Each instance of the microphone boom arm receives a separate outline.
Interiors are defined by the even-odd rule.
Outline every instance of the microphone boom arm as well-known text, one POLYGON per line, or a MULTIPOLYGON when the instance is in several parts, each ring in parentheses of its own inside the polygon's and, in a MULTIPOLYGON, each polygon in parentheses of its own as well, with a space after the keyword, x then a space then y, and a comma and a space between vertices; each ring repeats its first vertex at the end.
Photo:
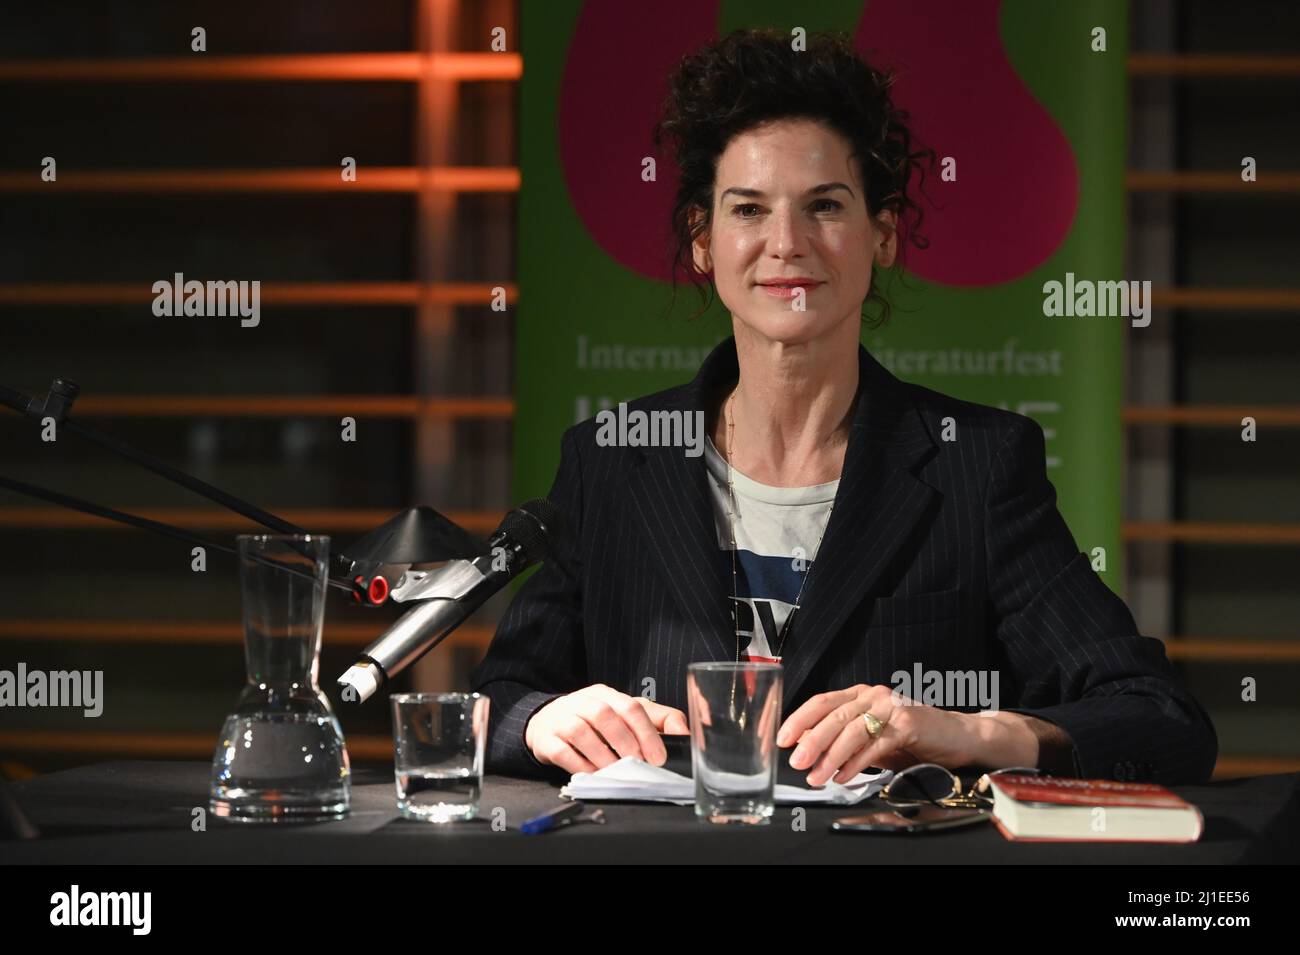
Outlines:
MULTIPOLYGON (((306 530, 172 466, 113 437, 70 419, 68 413, 80 392, 79 385, 67 379, 56 378, 43 402, 0 384, 0 403, 37 422, 51 417, 62 430, 86 439, 158 474, 168 480, 209 499, 275 532, 288 535, 309 535, 306 530)), ((73 497, 0 476, 0 485, 66 507, 228 553, 238 553, 235 549, 164 523, 93 504, 73 497)), ((346 576, 353 562, 342 553, 331 553, 331 559, 346 576)), ((354 594, 353 586, 330 575, 329 585, 354 594)))

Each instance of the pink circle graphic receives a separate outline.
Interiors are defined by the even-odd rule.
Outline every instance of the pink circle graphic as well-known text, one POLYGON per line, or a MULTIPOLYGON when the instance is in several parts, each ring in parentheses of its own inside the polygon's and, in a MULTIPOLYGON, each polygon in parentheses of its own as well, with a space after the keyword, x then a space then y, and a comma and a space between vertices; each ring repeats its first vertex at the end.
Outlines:
MULTIPOLYGON (((921 230, 930 247, 907 249, 906 269, 927 281, 954 286, 994 285, 1020 278, 1044 262, 1068 235, 1078 204, 1078 169, 1069 143, 1053 118, 1020 79, 1008 59, 998 29, 999 0, 968 0, 923 4, 907 0, 875 0, 867 5, 855 34, 855 46, 877 69, 896 68, 900 76, 893 89, 894 104, 907 111, 915 142, 956 161, 957 181, 941 181, 938 167, 928 172, 916 199, 926 214, 921 230)), ((612 260, 642 276, 666 282, 671 278, 669 223, 678 171, 670 156, 656 156, 650 137, 667 91, 666 77, 681 58, 717 37, 718 0, 673 0, 656 4, 650 18, 643 7, 613 0, 587 0, 577 20, 561 84, 557 136, 562 172, 575 212, 595 242, 612 260), (657 158, 656 181, 641 181, 644 158, 657 158)))

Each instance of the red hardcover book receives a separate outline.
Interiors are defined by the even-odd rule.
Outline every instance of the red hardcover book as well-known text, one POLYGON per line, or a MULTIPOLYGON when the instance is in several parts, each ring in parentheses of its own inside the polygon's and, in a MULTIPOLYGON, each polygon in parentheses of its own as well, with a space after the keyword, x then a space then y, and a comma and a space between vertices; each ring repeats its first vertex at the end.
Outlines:
POLYGON ((1198 809, 1163 786, 1152 784, 1006 774, 989 777, 994 798, 994 823, 1009 841, 1196 842, 1203 831, 1203 817, 1198 809))

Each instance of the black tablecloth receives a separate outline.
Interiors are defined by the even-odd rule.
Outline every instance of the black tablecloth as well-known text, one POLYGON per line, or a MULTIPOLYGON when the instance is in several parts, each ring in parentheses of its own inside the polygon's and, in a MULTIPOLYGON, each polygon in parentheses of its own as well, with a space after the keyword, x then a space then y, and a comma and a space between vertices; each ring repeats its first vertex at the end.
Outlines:
POLYGON ((107 762, 38 777, 11 785, 13 794, 43 835, 37 840, 0 842, 0 860, 9 863, 429 863, 500 862, 701 863, 830 862, 884 864, 911 863, 1166 864, 1300 861, 1300 774, 1282 774, 1173 788, 1203 812, 1207 826, 1200 842, 1188 845, 1011 843, 989 825, 917 836, 832 833, 827 827, 834 818, 863 811, 861 807, 806 807, 806 828, 796 829, 790 807, 778 805, 771 824, 754 827, 717 826, 698 823, 690 806, 620 802, 599 802, 608 820, 606 825, 582 824, 539 836, 525 836, 516 831, 521 821, 561 804, 556 787, 544 782, 495 776, 485 778, 479 819, 445 826, 413 822, 398 817, 391 773, 360 769, 353 778, 352 811, 347 819, 322 823, 269 825, 226 822, 206 813, 206 831, 193 831, 194 808, 207 808, 207 762, 107 762), (507 830, 494 829, 491 820, 496 808, 503 809, 507 830))

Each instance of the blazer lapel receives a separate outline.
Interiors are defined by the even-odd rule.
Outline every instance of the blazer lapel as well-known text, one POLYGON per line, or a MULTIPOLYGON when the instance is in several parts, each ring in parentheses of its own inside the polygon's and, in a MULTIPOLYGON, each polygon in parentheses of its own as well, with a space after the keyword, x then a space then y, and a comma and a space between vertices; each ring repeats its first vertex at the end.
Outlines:
MULTIPOLYGON (((633 509, 650 551, 651 561, 663 576, 675 600, 697 632, 703 651, 692 656, 691 660, 731 660, 735 658, 735 629, 729 599, 732 590, 731 565, 726 553, 719 546, 704 457, 688 458, 681 447, 644 449, 642 466, 629 478, 628 489, 633 509)), ((735 379, 738 369, 734 342, 730 337, 710 352, 695 379, 678 392, 675 401, 664 410, 702 411, 707 426, 710 396, 718 383, 735 379)))
POLYGON ((900 382, 859 345, 859 394, 839 485, 825 534, 808 574, 800 607, 794 615, 782 657, 784 669, 783 712, 789 713, 811 671, 833 641, 851 612, 878 587, 883 574, 925 513, 937 492, 909 472, 935 446, 924 423, 900 382))

